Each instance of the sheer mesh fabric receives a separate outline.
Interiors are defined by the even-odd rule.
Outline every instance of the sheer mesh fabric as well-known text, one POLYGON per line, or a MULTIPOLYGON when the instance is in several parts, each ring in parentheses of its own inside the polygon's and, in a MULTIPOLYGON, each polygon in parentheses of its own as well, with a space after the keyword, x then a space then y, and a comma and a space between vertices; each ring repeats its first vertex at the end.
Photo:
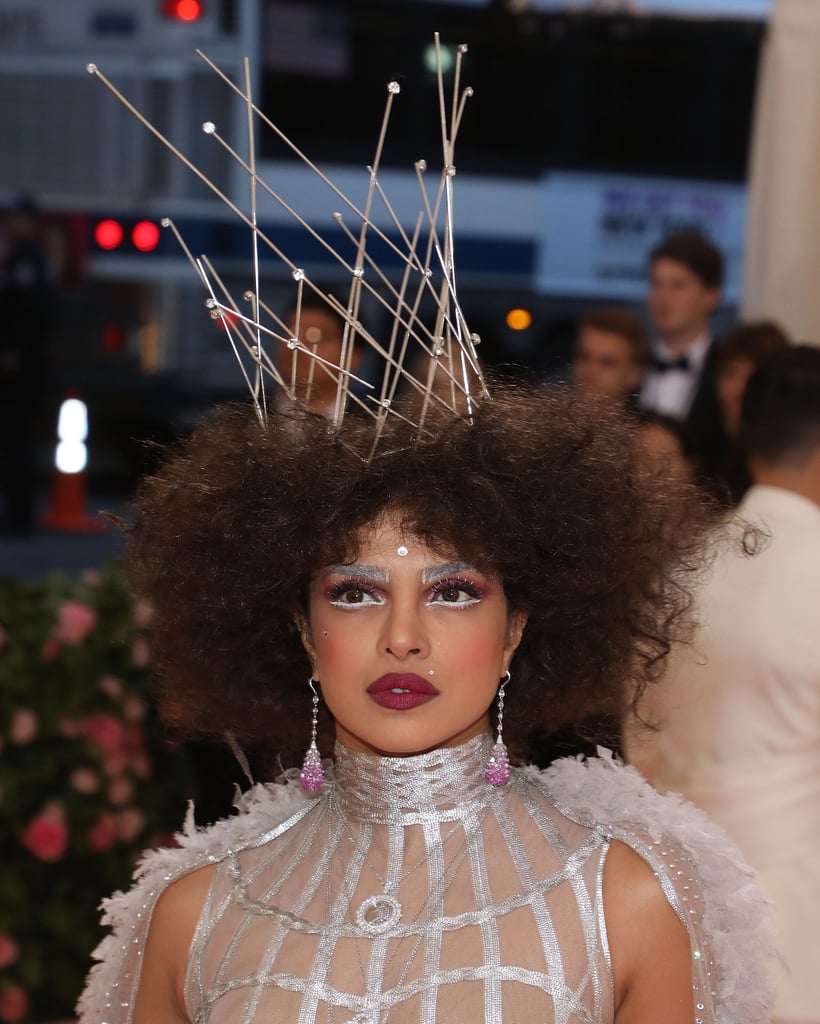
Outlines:
MULTIPOLYGON (((462 747, 409 759, 379 759, 338 749, 336 782, 295 825, 274 839, 264 836, 230 853, 216 867, 212 888, 192 947, 186 993, 189 1013, 198 1024, 244 1024, 271 1020, 307 1024, 412 1024, 497 1022, 506 1024, 611 1021, 614 1009, 601 891, 602 869, 611 838, 607 828, 576 823, 557 810, 534 780, 516 772, 508 785, 494 790, 482 777, 491 738, 484 735, 462 747), (401 917, 381 935, 368 934, 356 917, 362 902, 385 891, 384 879, 399 881, 393 893, 401 905, 401 917)), ((708 1023, 711 1014, 705 1004, 697 1017, 708 1023)))

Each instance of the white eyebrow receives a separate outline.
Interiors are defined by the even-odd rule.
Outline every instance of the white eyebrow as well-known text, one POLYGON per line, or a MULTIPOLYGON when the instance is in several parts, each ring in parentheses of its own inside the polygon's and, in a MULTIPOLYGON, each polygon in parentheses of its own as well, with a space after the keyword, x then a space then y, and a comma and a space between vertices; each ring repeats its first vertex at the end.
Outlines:
POLYGON ((421 575, 421 579, 424 584, 430 583, 436 579, 443 577, 455 575, 466 572, 473 573, 477 572, 477 568, 470 563, 464 562, 450 562, 424 569, 421 575))
MULTIPOLYGON (((327 566, 322 573, 323 577, 334 575, 346 576, 382 582, 389 582, 389 572, 379 567, 352 563, 327 566)), ((474 573, 478 571, 474 565, 466 562, 459 561, 439 564, 424 569, 421 574, 421 582, 426 585, 439 578, 470 572, 474 573)))
POLYGON ((383 582, 389 582, 389 575, 387 571, 377 567, 358 564, 343 564, 339 565, 328 566, 323 572, 323 576, 335 575, 348 576, 383 582))

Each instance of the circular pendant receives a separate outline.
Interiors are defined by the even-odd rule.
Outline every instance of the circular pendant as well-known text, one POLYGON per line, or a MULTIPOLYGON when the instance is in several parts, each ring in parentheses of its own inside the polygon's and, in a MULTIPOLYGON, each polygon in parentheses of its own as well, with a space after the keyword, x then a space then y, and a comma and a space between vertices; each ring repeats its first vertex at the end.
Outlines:
POLYGON ((363 901, 356 913, 356 922, 362 930, 371 935, 379 935, 393 927, 400 919, 402 912, 401 903, 394 897, 384 893, 379 895, 370 897, 363 901))

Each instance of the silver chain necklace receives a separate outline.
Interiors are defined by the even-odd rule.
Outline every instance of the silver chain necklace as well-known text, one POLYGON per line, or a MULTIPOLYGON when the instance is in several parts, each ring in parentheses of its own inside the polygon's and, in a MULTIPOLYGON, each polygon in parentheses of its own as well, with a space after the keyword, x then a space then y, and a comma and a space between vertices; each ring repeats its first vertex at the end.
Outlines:
MULTIPOLYGON (((355 912, 355 920, 360 929, 367 934, 375 937, 389 930, 397 924, 401 918, 404 909, 397 896, 402 883, 428 860, 427 852, 414 864, 395 879, 383 876, 375 867, 365 853, 361 851, 364 861, 382 885, 382 893, 365 898, 355 912)), ((443 849, 461 825, 456 823, 441 844, 443 849)), ((347 837, 352 844, 357 844, 353 836, 349 831, 347 837)))

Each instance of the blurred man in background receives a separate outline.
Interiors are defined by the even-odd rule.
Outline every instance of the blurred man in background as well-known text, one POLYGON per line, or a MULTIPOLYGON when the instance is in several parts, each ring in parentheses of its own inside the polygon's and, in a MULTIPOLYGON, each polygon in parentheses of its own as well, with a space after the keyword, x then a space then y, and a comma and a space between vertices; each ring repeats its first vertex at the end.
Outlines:
POLYGON ((643 409, 660 413, 685 422, 695 440, 702 461, 709 462, 709 453, 721 432, 719 414, 713 386, 715 344, 711 329, 711 318, 719 303, 723 278, 723 259, 720 251, 696 231, 682 231, 666 237, 650 254, 647 306, 653 333, 650 362, 640 389, 639 405, 643 409))
POLYGON ((579 319, 571 369, 573 383, 586 394, 606 397, 627 407, 632 405, 646 367, 649 356, 648 336, 641 319, 626 308, 612 306, 589 309, 579 319))

